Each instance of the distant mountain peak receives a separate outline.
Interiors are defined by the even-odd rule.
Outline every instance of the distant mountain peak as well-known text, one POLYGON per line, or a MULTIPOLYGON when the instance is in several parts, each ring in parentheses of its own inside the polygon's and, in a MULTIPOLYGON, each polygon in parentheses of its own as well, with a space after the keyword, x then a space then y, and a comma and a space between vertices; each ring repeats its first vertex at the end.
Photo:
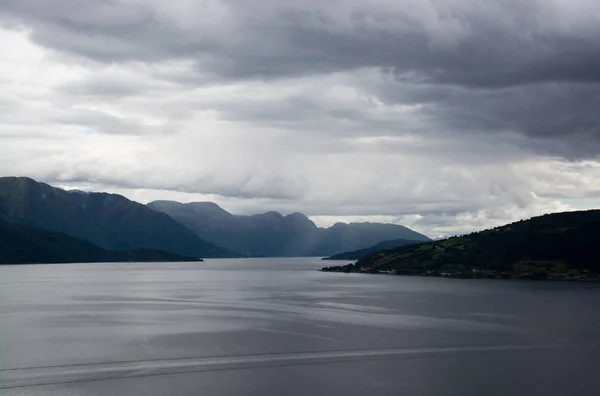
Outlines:
POLYGON ((269 211, 261 214, 260 215, 260 216, 276 218, 280 219, 285 217, 279 212, 275 211, 269 211))
POLYGON ((71 189, 73 190, 65 190, 69 193, 76 194, 87 195, 92 193, 88 191, 86 191, 76 189, 71 189))
POLYGON ((317 228, 316 224, 311 220, 310 221, 309 217, 302 213, 298 212, 294 212, 285 216, 286 221, 287 220, 306 225, 312 228, 317 228))
POLYGON ((16 177, 7 177, 8 179, 12 179, 17 182, 22 182, 34 184, 44 184, 46 183, 39 182, 29 177, 23 176, 20 176, 16 177))
POLYGON ((204 201, 200 202, 191 202, 183 205, 189 206, 195 208, 199 208, 216 211, 228 212, 216 203, 208 201, 204 201))
POLYGON ((330 228, 340 228, 348 226, 348 223, 342 222, 337 222, 333 224, 330 228))
POLYGON ((156 210, 162 211, 194 231, 201 237, 218 245, 252 256, 327 256, 342 252, 366 248, 386 240, 399 239, 422 241, 430 241, 427 237, 400 225, 373 223, 337 223, 331 228, 320 228, 303 213, 295 212, 285 215, 275 211, 249 215, 231 215, 212 202, 200 202, 185 204, 172 204, 156 201, 147 205, 156 210))
POLYGON ((215 203, 206 201, 204 202, 198 202, 182 203, 174 201, 159 200, 147 203, 147 206, 156 211, 160 212, 164 212, 171 215, 175 212, 183 214, 184 213, 192 214, 200 216, 208 216, 214 219, 227 219, 233 217, 233 215, 215 203))
POLYGON ((161 204, 178 205, 184 205, 184 204, 177 201, 165 200, 157 200, 150 202, 153 204, 161 204))
POLYGON ((200 206, 214 208, 222 209, 217 203, 208 201, 202 201, 198 202, 191 202, 184 205, 196 206, 200 206))
POLYGON ((39 183, 32 179, 28 177, 2 177, 0 180, 3 180, 5 184, 10 185, 15 188, 29 188, 36 185, 43 186, 41 185, 48 186, 44 183, 39 183))
POLYGON ((310 219, 305 214, 298 212, 294 212, 284 217, 293 218, 299 218, 310 219))

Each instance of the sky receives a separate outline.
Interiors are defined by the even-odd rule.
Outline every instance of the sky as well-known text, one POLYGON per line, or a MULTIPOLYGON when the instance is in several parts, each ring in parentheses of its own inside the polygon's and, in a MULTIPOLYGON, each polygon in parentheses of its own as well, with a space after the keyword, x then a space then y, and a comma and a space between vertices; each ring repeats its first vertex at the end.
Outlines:
POLYGON ((544 213, 600 207, 600 2, 591 0, 305 0, 1 0, 0 9, 0 176, 27 176, 64 188, 114 192, 143 203, 162 198, 184 202, 213 201, 233 213, 246 214, 276 210, 284 213, 303 212, 319 225, 327 226, 339 221, 378 221, 402 224, 435 238, 483 229, 544 213))

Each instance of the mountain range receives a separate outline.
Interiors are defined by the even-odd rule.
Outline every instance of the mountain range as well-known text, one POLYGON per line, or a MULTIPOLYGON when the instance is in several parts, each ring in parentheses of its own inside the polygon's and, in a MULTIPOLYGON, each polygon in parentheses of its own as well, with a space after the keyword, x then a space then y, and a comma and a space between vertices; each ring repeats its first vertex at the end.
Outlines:
POLYGON ((482 231, 433 242, 409 245, 376 253, 359 260, 354 264, 323 268, 323 271, 381 273, 467 277, 591 280, 600 280, 600 263, 596 244, 600 243, 600 210, 590 210, 549 214, 482 231))
POLYGON ((306 215, 299 213, 284 215, 274 211, 253 215, 233 215, 212 202, 181 203, 170 201, 155 201, 148 204, 150 208, 165 213, 197 233, 201 238, 228 249, 249 256, 267 257, 284 256, 327 256, 346 251, 364 248, 386 240, 402 238, 419 241, 429 241, 429 238, 401 225, 374 223, 338 223, 328 228, 319 228, 306 215))
MULTIPOLYGON (((427 237, 400 225, 373 223, 338 223, 329 228, 319 228, 302 213, 293 213, 285 216, 276 212, 245 216, 231 214, 213 203, 207 202, 185 204, 168 201, 156 201, 146 205, 132 201, 120 195, 97 192, 68 191, 25 177, 1 177, 0 182, 0 219, 8 223, 30 227, 29 237, 43 234, 32 232, 33 228, 61 234, 92 243, 99 249, 107 251, 138 251, 142 249, 172 253, 179 256, 198 258, 255 256, 259 257, 290 256, 326 256, 345 251, 365 248, 381 241, 400 238, 422 241, 430 241, 427 237)), ((65 246, 72 243, 65 240, 65 246)))
POLYGON ((125 250, 148 249, 165 251, 188 257, 234 257, 236 254, 204 240, 186 227, 180 224, 167 215, 153 210, 145 205, 131 201, 121 195, 102 193, 89 193, 77 191, 67 191, 24 177, 2 177, 0 181, 0 218, 10 223, 32 226, 46 230, 60 233, 91 242, 105 250, 125 250))

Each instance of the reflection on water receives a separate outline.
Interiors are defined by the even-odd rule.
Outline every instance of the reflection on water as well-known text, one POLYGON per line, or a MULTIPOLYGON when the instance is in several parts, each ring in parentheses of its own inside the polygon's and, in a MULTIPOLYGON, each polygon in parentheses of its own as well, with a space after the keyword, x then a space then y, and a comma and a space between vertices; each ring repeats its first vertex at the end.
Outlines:
MULTIPOLYGON (((454 380, 448 379, 449 365, 474 370, 507 370, 518 377, 525 371, 534 377, 519 382, 521 389, 535 389, 536 379, 550 374, 557 379, 552 362, 570 357, 570 369, 579 377, 577 386, 565 384, 548 388, 548 392, 571 392, 596 390, 598 376, 588 371, 596 369, 595 346, 600 340, 600 285, 590 284, 449 279, 325 273, 315 271, 323 265, 318 259, 254 259, 246 260, 208 260, 203 263, 131 263, 12 266, 0 267, 0 370, 16 368, 211 356, 246 356, 256 354, 300 355, 301 368, 275 373, 273 368, 261 370, 261 383, 254 383, 239 366, 225 374, 211 374, 211 380, 227 376, 223 383, 213 384, 215 394, 229 390, 283 391, 281 381, 311 383, 310 392, 335 391, 392 394, 400 389, 407 394, 453 394, 447 386, 465 390, 476 381, 463 375, 454 380), (448 356, 408 364, 389 351, 458 347, 473 349, 468 357, 448 356), (302 353, 346 353, 349 361, 308 359, 302 353), (443 387, 418 383, 428 371, 449 382, 443 387), (563 347, 559 352, 546 350, 506 350, 507 345, 522 348, 542 345, 563 347), (368 362, 357 362, 351 351, 388 351, 369 355, 368 362), (343 385, 331 381, 340 375, 334 368, 350 373, 343 385), (325 370, 315 375, 315 366, 325 370)), ((149 379, 111 381, 114 392, 146 394, 165 390, 149 379)), ((74 388, 74 394, 94 394, 104 389, 88 384, 74 388)), ((30 393, 65 392, 65 387, 28 388, 30 393)), ((193 379, 178 377, 178 389, 193 391, 193 379)), ((119 373, 142 368, 121 367, 119 373)), ((488 395, 499 390, 491 382, 488 395)), ((204 363, 186 363, 189 370, 204 363)), ((258 371, 256 364, 243 370, 258 371)), ((299 388, 287 394, 304 394, 299 388)), ((9 391, 5 376, 4 391, 9 391)), ((9 392, 21 392, 17 386, 9 392)))

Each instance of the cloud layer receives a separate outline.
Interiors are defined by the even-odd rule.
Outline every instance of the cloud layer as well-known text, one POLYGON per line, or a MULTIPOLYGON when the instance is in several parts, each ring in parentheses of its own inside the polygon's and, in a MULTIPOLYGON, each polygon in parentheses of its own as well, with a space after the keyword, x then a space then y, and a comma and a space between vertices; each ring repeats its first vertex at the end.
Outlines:
POLYGON ((216 201, 234 212, 249 213, 272 209, 304 212, 323 224, 344 220, 380 220, 400 222, 433 236, 464 232, 550 211, 593 207, 600 192, 598 153, 600 149, 600 4, 583 0, 434 0, 318 1, 232 0, 214 1, 104 0, 98 1, 4 0, 0 6, 0 42, 7 50, 0 54, 0 173, 32 176, 55 184, 115 191, 143 201, 160 198, 216 201))

